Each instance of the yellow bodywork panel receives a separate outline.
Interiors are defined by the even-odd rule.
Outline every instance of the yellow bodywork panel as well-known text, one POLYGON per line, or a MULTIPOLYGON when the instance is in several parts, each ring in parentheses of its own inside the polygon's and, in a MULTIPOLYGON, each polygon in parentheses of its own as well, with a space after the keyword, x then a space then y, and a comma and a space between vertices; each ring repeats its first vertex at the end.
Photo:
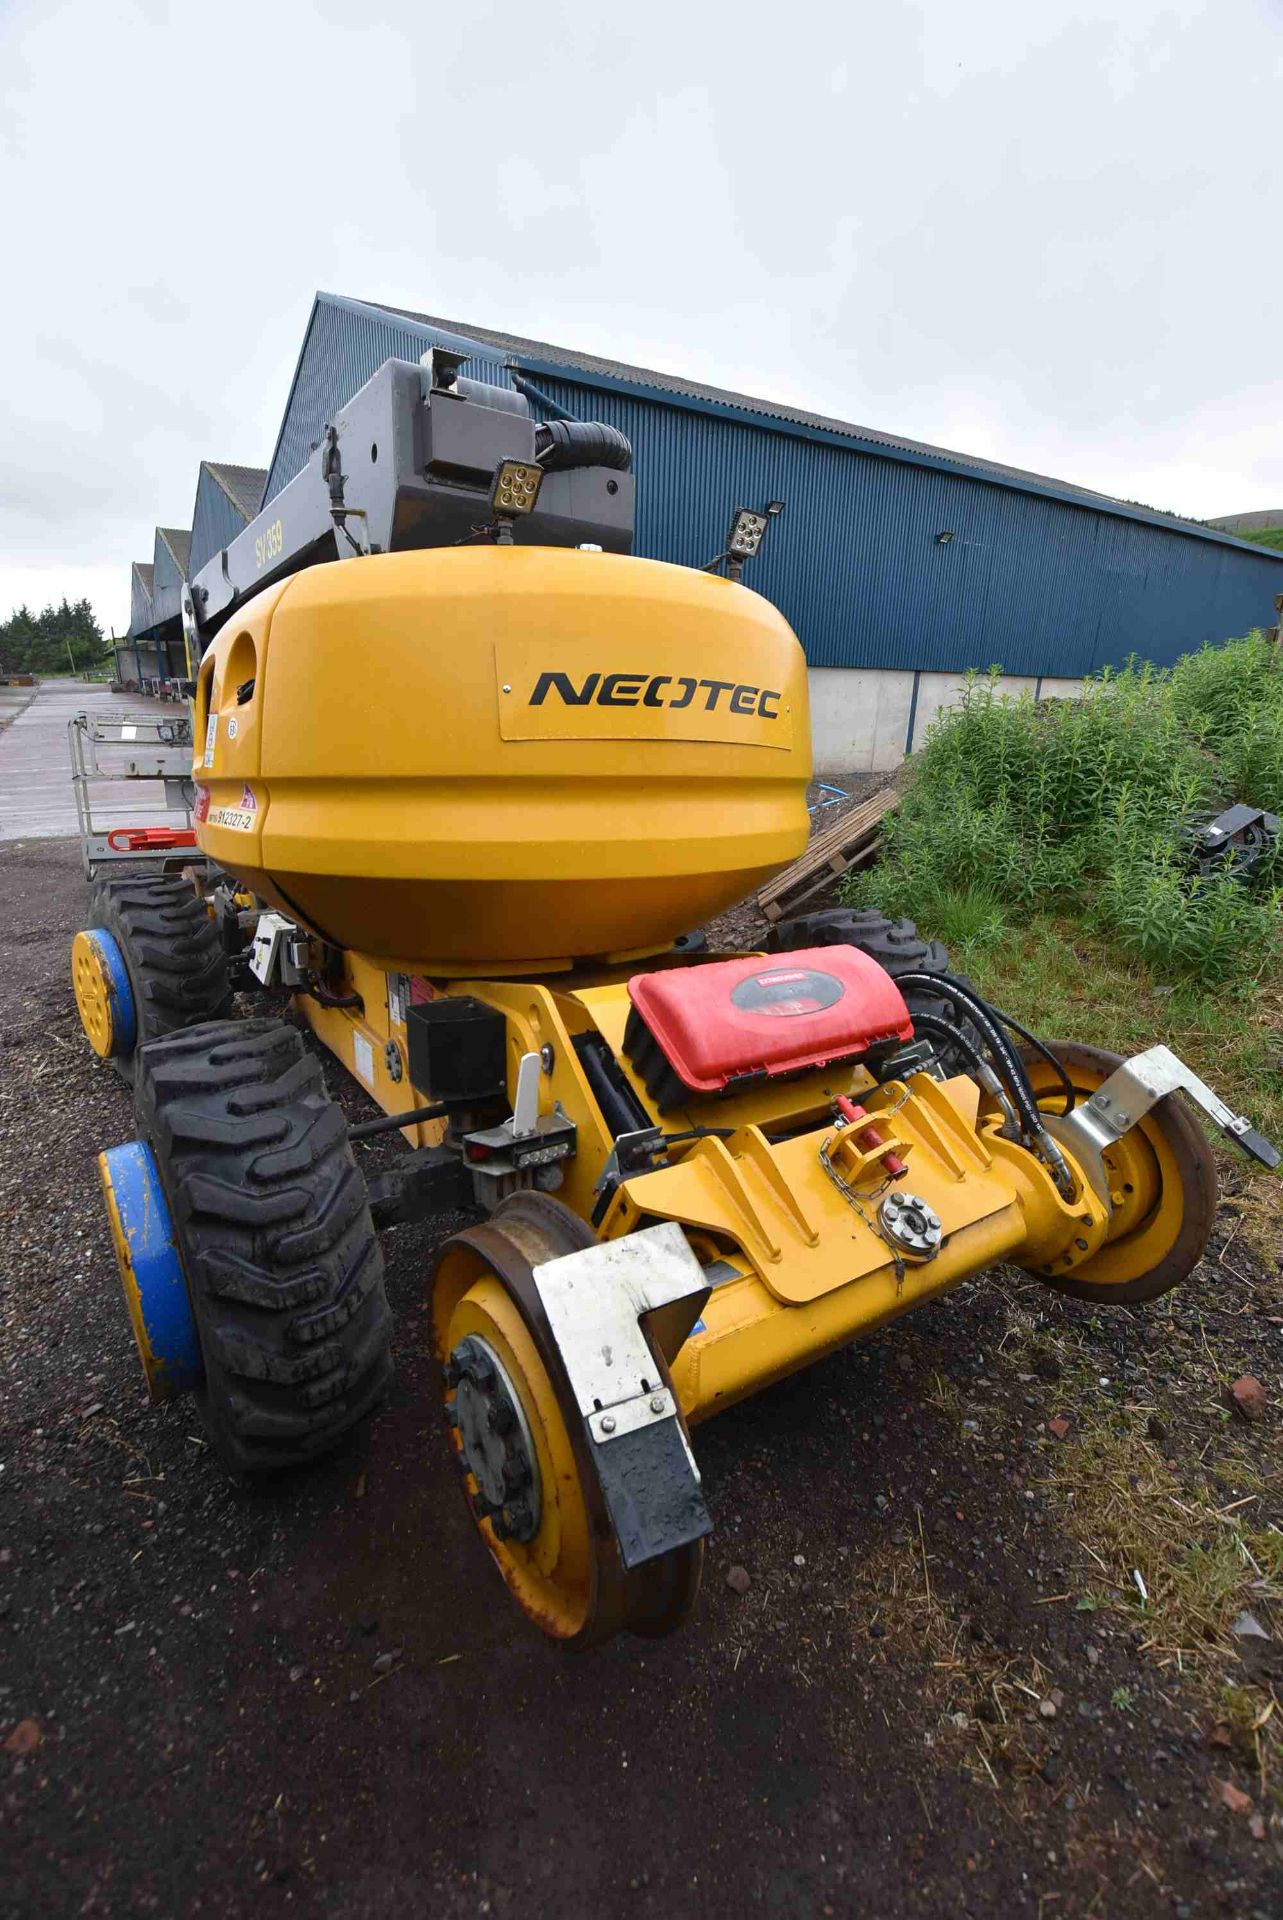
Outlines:
POLYGON ((271 903, 331 941, 398 970, 435 975, 545 973, 583 957, 652 951, 750 891, 805 847, 811 754, 805 658, 780 612, 742 584, 655 561, 553 548, 478 546, 386 555, 308 569, 257 597, 219 635, 200 669, 196 705, 197 830, 202 850, 271 903))

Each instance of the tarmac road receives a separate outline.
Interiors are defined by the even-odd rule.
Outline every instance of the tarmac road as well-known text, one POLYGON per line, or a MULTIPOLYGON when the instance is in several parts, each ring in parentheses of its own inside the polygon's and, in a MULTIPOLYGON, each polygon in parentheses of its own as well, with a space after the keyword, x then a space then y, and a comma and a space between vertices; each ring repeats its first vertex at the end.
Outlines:
MULTIPOLYGON (((77 818, 71 783, 67 728, 72 716, 81 710, 137 713, 141 717, 181 714, 181 707, 72 680, 45 680, 34 689, 0 687, 0 842, 76 834, 77 818)), ((95 821, 108 826, 161 824, 168 818, 162 784, 155 781, 132 781, 126 789, 111 783, 96 783, 91 793, 95 821)), ((131 756, 131 749, 102 748, 102 765, 120 766, 131 756)), ((146 746, 132 752, 146 754, 146 746)))
MULTIPOLYGON (((1205 1703, 1149 1663, 1134 1632, 1069 1600, 1099 1576, 1036 1491, 1055 1454, 1044 1423, 1091 1393, 1107 1408, 1143 1390, 1184 1473, 1215 1470, 1220 1426, 1200 1409, 1206 1340, 1269 1379, 1271 1329, 1223 1309, 1210 1285, 1146 1314, 1103 1316, 1011 1276, 984 1279, 698 1430, 695 1443, 716 1525, 694 1618, 677 1637, 565 1657, 516 1614, 465 1512, 440 1425, 425 1325, 425 1282, 440 1225, 387 1236, 388 1290, 398 1317, 397 1372, 387 1404, 338 1457, 268 1488, 233 1484, 208 1457, 190 1401, 154 1412, 145 1401, 96 1191, 94 1152, 132 1134, 130 1094, 80 1041, 65 956, 84 903, 76 847, 29 824, 23 844, 0 849, 0 1915, 319 1915, 338 1920, 488 1915, 658 1920, 739 1914, 1074 1920, 1283 1912, 1280 1848, 1209 1797, 1213 1771, 1253 1784, 1236 1756, 1207 1748, 1205 1703), (1057 1385, 1071 1356, 1088 1385, 1057 1385), (1060 1695, 1055 1719, 1037 1709, 1045 1689, 1060 1695)), ((68 696, 43 695, 0 743, 0 782, 13 794, 15 737, 37 774, 36 728, 53 756, 68 696)), ((353 1117, 369 1112, 361 1091, 331 1064, 329 1080, 353 1117)), ((1251 1269, 1255 1284, 1278 1313, 1279 1279, 1251 1269)), ((54 817, 51 778, 28 822, 54 817)))

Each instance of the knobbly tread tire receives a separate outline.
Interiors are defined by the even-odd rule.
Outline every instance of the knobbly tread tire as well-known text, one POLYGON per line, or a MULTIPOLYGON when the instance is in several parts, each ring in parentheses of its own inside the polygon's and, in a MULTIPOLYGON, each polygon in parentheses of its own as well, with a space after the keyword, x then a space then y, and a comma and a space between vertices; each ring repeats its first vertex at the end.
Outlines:
POLYGON ((384 1288, 382 1253, 341 1111, 326 1090, 321 1066, 295 1029, 275 1020, 258 1018, 207 1023, 150 1042, 138 1055, 134 1108, 139 1133, 153 1148, 173 1220, 206 1375, 197 1397, 203 1424, 219 1457, 236 1472, 257 1473, 302 1464, 331 1449, 380 1400, 391 1371, 391 1317, 384 1288))
MULTIPOLYGON (((215 923, 190 884, 178 876, 141 875, 113 876, 98 881, 91 890, 89 924, 110 932, 120 950, 133 992, 138 1047, 151 1040, 228 1014, 232 1001, 227 962, 215 923)), ((114 1062, 127 1080, 133 1079, 135 1055, 118 1057, 114 1062)))
MULTIPOLYGON (((912 919, 892 919, 877 910, 838 907, 782 921, 772 930, 767 942, 771 951, 788 951, 813 946, 849 944, 878 962, 895 979, 907 973, 951 973, 948 951, 940 941, 923 939, 912 919)), ((943 984, 939 995, 918 987, 907 989, 904 998, 911 1015, 916 1012, 942 1019, 958 1029, 973 1046, 984 1052, 981 1036, 957 1001, 951 998, 943 984)), ((966 1072, 965 1056, 953 1057, 945 1047, 939 1055, 946 1069, 966 1072)))

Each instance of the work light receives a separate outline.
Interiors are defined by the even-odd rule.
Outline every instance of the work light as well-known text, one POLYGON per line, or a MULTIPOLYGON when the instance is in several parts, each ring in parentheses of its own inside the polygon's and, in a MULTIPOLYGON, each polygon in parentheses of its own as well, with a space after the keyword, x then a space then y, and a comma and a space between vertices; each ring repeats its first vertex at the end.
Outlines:
POLYGON ((537 500, 543 475, 540 467, 532 462, 508 460, 500 463, 496 469, 490 499, 492 507, 497 514, 524 514, 533 511, 537 500))
POLYGON ((754 557, 757 553, 768 523, 766 515, 741 507, 735 511, 727 543, 727 553, 742 559, 754 557))

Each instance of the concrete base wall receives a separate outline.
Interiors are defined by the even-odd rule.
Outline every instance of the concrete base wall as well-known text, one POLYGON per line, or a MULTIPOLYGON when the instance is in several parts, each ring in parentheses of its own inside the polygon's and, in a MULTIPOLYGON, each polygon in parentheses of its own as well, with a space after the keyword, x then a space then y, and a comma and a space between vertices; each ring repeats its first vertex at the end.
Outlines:
MULTIPOLYGON (((957 703, 966 684, 964 676, 895 670, 812 668, 808 671, 815 770, 819 775, 892 770, 925 739, 927 728, 940 711, 957 703)), ((1004 676, 998 685, 1013 696, 1027 690, 1036 698, 1072 698, 1081 693, 1081 680, 1004 676)))

